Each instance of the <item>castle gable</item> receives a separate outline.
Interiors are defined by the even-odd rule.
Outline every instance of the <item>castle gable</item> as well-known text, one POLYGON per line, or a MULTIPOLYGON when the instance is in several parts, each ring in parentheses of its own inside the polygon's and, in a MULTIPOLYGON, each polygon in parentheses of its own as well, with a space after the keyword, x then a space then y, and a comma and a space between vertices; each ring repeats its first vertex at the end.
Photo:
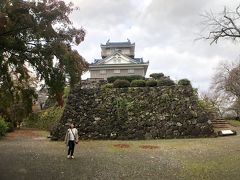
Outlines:
POLYGON ((97 64, 136 64, 136 61, 133 59, 120 53, 117 52, 113 54, 98 62, 97 64))

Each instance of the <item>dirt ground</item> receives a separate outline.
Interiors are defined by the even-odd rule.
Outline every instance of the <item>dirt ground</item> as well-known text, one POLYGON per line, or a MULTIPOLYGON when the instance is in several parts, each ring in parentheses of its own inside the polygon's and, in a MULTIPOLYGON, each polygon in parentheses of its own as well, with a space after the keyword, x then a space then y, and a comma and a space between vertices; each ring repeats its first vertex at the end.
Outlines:
POLYGON ((75 159, 71 160, 66 158, 66 147, 63 142, 53 142, 46 138, 48 134, 47 132, 31 129, 21 129, 9 134, 4 138, 0 140, 0 179, 3 180, 42 180, 57 180, 61 179, 72 180, 108 180, 123 179, 138 180, 142 179, 147 180, 162 180, 191 179, 195 180, 199 179, 228 180, 240 179, 240 133, 239 128, 235 128, 238 132, 237 136, 213 138, 183 139, 159 140, 137 141, 80 141, 75 150, 75 159))

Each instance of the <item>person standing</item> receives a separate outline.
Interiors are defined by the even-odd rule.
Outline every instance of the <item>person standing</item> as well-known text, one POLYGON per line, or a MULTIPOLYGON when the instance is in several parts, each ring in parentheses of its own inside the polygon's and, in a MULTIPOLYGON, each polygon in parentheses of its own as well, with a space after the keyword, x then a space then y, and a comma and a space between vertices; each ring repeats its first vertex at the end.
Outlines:
POLYGON ((66 133, 65 139, 65 143, 68 147, 68 151, 67 158, 70 159, 70 158, 74 159, 74 154, 73 156, 74 152, 75 144, 79 143, 78 142, 78 131, 75 127, 73 123, 71 123, 66 133))

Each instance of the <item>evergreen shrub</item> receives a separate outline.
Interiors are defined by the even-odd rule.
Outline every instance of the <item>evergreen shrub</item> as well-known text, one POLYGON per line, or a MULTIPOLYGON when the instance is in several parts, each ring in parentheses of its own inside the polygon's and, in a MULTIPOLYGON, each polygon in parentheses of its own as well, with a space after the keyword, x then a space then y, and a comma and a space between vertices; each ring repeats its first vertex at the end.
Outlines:
POLYGON ((157 81, 155 80, 150 80, 146 81, 146 86, 151 87, 156 87, 157 85, 157 81))
POLYGON ((131 87, 145 87, 146 85, 146 84, 145 80, 133 80, 131 83, 131 87))
POLYGON ((8 126, 6 122, 3 117, 0 116, 0 137, 5 135, 8 129, 8 126))
POLYGON ((114 80, 113 87, 116 88, 123 88, 130 87, 130 82, 126 80, 116 80, 115 82, 114 80))

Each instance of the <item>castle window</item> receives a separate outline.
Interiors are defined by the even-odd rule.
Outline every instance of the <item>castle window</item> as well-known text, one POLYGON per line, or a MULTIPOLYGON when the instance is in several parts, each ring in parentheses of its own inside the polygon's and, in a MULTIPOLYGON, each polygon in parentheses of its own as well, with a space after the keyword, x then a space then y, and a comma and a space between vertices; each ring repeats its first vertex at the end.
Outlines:
POLYGON ((114 73, 117 74, 121 73, 120 72, 120 70, 118 69, 114 69, 114 73))
POLYGON ((100 74, 106 74, 106 70, 100 70, 100 74))
POLYGON ((134 69, 128 69, 128 74, 134 74, 134 69))

